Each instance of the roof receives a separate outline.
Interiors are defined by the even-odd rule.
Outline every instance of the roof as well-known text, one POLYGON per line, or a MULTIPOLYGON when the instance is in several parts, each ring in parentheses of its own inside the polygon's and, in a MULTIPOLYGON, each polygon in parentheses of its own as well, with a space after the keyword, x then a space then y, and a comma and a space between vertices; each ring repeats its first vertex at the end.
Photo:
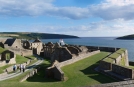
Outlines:
POLYGON ((7 39, 4 44, 8 44, 8 46, 12 46, 16 39, 7 39))
POLYGON ((36 40, 32 43, 41 42, 39 39, 34 39, 36 40))

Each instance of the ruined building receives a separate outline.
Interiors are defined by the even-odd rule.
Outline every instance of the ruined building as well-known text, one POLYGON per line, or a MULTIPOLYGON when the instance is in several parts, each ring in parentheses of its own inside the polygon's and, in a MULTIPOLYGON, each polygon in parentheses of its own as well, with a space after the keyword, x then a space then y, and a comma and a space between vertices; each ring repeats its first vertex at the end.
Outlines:
POLYGON ((0 54, 0 67, 3 66, 7 65, 8 64, 15 64, 16 62, 15 58, 16 60, 16 56, 14 52, 7 50, 6 50, 0 54))
POLYGON ((38 39, 35 40, 35 41, 31 43, 31 49, 33 50, 33 54, 37 54, 40 55, 41 50, 42 52, 43 47, 43 43, 38 39))
POLYGON ((24 41, 19 39, 2 39, 0 42, 0 46, 14 52, 14 53, 18 54, 22 56, 29 56, 35 54, 40 55, 41 52, 43 48, 43 44, 39 39, 35 39, 35 41, 31 42, 30 42, 27 40, 24 41))
MULTIPOLYGON (((46 69, 47 75, 48 77, 52 77, 56 78, 57 74, 56 70, 55 72, 56 66, 56 65, 61 63, 62 62, 74 59, 75 60, 77 60, 77 58, 84 56, 88 54, 88 55, 93 51, 89 50, 86 46, 80 46, 68 45, 60 46, 59 44, 53 44, 53 49, 52 47, 53 51, 54 52, 49 51, 52 49, 50 47, 49 50, 44 50, 44 53, 50 52, 48 53, 50 54, 49 57, 51 61, 51 67, 49 67, 46 69), (59 45, 59 46, 56 47, 56 45, 59 45)), ((49 47, 45 48, 48 49, 48 48, 49 47)), ((60 78, 60 77, 61 76, 57 77, 60 78)))

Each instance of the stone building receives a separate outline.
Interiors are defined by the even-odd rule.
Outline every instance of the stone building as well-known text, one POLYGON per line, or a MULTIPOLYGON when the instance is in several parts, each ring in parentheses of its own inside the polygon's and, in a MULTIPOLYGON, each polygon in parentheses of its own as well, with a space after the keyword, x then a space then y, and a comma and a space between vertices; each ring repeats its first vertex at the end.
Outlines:
POLYGON ((43 55, 44 53, 44 57, 51 58, 51 57, 53 53, 56 48, 61 47, 57 44, 59 43, 54 44, 51 42, 49 42, 45 44, 43 48, 43 53, 44 51, 43 55))
POLYGON ((61 62, 72 58, 73 56, 69 50, 68 51, 67 47, 58 47, 60 48, 56 48, 53 53, 51 57, 51 63, 54 63, 56 61, 61 62))
POLYGON ((35 40, 35 41, 31 43, 31 47, 33 51, 33 54, 41 55, 40 54, 43 48, 43 43, 38 39, 35 40))
POLYGON ((53 54, 52 52, 51 59, 50 57, 52 64, 56 59, 56 61, 60 62, 68 60, 74 58, 79 55, 84 54, 90 51, 88 49, 86 46, 73 46, 65 45, 67 46, 62 46, 61 48, 61 46, 54 49, 53 54))
POLYGON ((22 49, 22 44, 20 39, 6 39, 6 41, 4 43, 4 48, 12 47, 13 48, 18 48, 22 49))
POLYGON ((18 54, 22 56, 28 56, 33 55, 33 53, 31 49, 27 49, 32 45, 29 43, 28 44, 28 40, 27 43, 25 40, 25 44, 21 39, 15 39, 9 38, 11 39, 4 39, 0 40, 0 45, 1 47, 9 50, 15 53, 16 54, 18 54), (30 44, 30 46, 28 45, 30 44))

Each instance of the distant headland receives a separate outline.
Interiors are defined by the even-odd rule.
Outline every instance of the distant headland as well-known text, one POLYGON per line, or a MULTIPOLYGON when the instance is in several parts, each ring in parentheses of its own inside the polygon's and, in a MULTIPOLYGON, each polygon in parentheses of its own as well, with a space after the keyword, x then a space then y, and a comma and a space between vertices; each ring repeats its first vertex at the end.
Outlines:
POLYGON ((118 37, 115 39, 127 40, 134 40, 134 34, 130 34, 132 35, 121 36, 123 37, 118 37))
POLYGON ((71 35, 57 34, 43 33, 27 32, 0 32, 0 37, 8 37, 20 39, 25 39, 23 38, 28 39, 34 39, 38 37, 38 38, 43 39, 54 39, 67 38, 79 38, 79 37, 71 35))

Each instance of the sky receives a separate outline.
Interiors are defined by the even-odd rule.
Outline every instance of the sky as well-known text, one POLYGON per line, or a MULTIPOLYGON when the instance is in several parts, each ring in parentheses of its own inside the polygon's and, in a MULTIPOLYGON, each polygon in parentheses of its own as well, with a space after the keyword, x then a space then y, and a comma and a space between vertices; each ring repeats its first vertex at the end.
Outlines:
POLYGON ((60 34, 73 35, 81 37, 109 37, 113 36, 114 37, 127 35, 132 34, 134 34, 134 0, 0 0, 0 32, 30 32, 49 33, 60 34))

